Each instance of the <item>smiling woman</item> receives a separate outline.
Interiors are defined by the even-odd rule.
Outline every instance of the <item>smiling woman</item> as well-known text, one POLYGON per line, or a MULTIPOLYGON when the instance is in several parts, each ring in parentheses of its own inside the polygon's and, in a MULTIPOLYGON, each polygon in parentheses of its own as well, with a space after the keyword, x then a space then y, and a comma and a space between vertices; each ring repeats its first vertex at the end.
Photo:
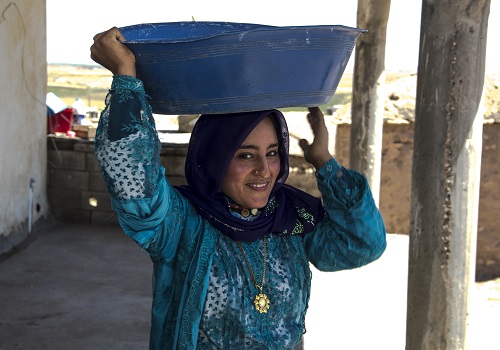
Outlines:
POLYGON ((186 160, 186 179, 189 185, 177 189, 193 203, 198 213, 206 219, 214 226, 236 241, 251 241, 261 238, 271 230, 278 232, 298 230, 297 219, 305 231, 314 226, 299 217, 298 207, 316 216, 322 215, 321 203, 318 199, 303 192, 285 185, 288 174, 288 132, 285 119, 280 111, 275 110, 213 115, 202 115, 193 129, 186 160))
POLYGON ((244 208, 260 209, 266 205, 280 170, 280 161, 278 149, 278 141, 273 123, 271 117, 267 117, 257 125, 243 142, 236 153, 228 166, 223 180, 221 189, 229 198, 244 208))
POLYGON ((154 263, 154 283, 150 349, 293 349, 303 336, 311 285, 310 263, 323 271, 335 271, 363 266, 379 258, 386 248, 385 227, 364 176, 341 166, 328 152, 328 133, 323 115, 318 107, 309 108, 308 120, 314 135, 313 143, 301 140, 304 158, 315 167, 322 200, 286 184, 289 168, 289 135, 284 115, 277 109, 227 114, 204 114, 198 120, 191 134, 185 168, 187 186, 174 187, 169 184, 159 158, 161 148, 143 82, 135 77, 134 55, 120 41, 123 37, 116 27, 96 35, 91 50, 93 59, 113 72, 114 78, 99 124, 95 141, 95 152, 121 225, 125 232, 149 253, 154 263))

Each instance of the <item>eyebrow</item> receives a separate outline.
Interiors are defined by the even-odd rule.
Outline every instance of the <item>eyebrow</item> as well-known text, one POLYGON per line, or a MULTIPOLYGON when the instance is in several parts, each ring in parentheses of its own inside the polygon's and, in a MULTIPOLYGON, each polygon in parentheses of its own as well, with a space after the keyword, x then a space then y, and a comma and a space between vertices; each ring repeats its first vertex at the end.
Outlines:
MULTIPOLYGON (((240 149, 249 149, 258 150, 258 147, 254 145, 246 145, 242 144, 239 148, 240 149)), ((267 149, 271 149, 272 148, 277 147, 280 145, 277 143, 273 143, 268 146, 267 149)))

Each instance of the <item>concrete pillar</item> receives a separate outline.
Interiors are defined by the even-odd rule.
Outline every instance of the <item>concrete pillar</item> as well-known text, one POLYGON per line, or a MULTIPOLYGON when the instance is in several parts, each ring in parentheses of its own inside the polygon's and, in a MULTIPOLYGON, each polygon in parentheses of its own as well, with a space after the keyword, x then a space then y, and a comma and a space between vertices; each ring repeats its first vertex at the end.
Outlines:
POLYGON ((360 36, 357 41, 355 55, 355 64, 353 82, 352 115, 350 153, 350 160, 349 167, 364 174, 367 178, 376 203, 379 201, 380 189, 381 160, 384 104, 386 32, 390 6, 390 0, 358 0, 358 6, 357 27, 369 30, 360 36))
POLYGON ((407 322, 406 349, 453 350, 474 348, 469 336, 470 296, 469 292, 474 286, 480 163, 481 158, 482 122, 481 99, 484 80, 486 37, 490 1, 462 0, 423 0, 417 91, 411 203, 407 322))

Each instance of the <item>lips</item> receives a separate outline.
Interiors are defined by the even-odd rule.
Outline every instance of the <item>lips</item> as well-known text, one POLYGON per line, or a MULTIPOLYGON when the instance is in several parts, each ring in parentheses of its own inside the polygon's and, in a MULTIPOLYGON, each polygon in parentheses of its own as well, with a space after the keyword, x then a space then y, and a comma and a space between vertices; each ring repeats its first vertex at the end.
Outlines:
POLYGON ((246 185, 249 186, 249 187, 255 190, 265 190, 268 186, 270 182, 268 181, 269 182, 261 183, 250 183, 246 185))

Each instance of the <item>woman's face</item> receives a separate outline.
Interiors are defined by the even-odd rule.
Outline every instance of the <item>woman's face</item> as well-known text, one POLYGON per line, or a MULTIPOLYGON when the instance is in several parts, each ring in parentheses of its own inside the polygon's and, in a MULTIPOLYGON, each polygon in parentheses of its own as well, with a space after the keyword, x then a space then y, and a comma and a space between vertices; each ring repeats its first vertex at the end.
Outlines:
POLYGON ((222 191, 237 204, 248 209, 258 209, 262 208, 267 204, 270 194, 280 170, 280 158, 278 150, 279 146, 276 131, 270 117, 265 117, 253 130, 244 141, 233 157, 226 171, 222 184, 222 191))

